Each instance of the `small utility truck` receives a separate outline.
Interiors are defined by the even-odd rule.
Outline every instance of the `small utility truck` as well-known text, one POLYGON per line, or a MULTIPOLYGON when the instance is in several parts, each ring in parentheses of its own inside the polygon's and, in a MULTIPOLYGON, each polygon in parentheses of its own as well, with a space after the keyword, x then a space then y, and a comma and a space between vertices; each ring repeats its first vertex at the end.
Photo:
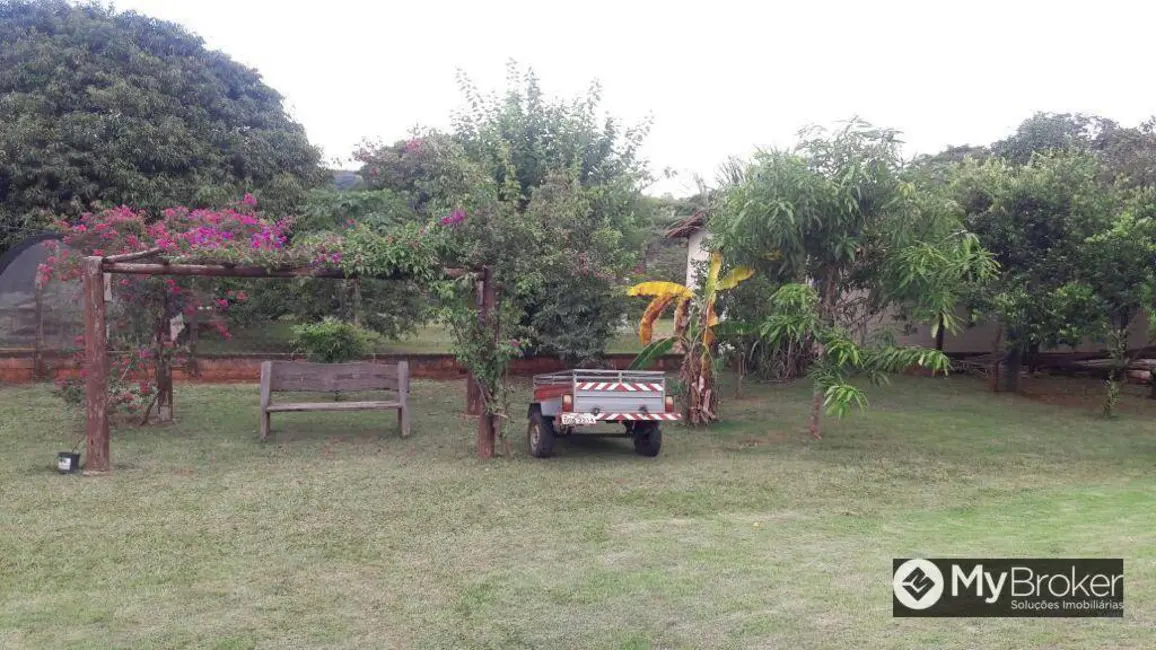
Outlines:
POLYGON ((589 427, 610 423, 623 425, 624 431, 609 435, 632 438, 636 453, 645 456, 657 456, 661 448, 662 436, 660 425, 664 421, 678 421, 681 416, 676 412, 673 397, 667 394, 665 374, 659 371, 584 370, 580 369, 537 375, 533 378, 534 400, 528 411, 528 442, 531 455, 540 458, 551 456, 556 438, 580 431, 607 435, 606 431, 591 431, 589 427))

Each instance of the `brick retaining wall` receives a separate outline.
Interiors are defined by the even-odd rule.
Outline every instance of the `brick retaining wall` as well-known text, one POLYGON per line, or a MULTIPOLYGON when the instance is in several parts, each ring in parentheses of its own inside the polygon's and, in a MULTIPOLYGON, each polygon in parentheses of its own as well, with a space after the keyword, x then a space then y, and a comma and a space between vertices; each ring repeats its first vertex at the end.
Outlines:
MULTIPOLYGON (((198 373, 191 373, 188 368, 180 365, 174 367, 174 379, 178 381, 200 381, 212 383, 256 383, 259 379, 261 362, 267 360, 289 360, 297 358, 292 354, 265 354, 224 355, 202 356, 197 359, 198 373)), ((383 355, 372 358, 389 363, 404 359, 409 361, 411 376, 416 378, 439 379, 456 379, 464 377, 466 372, 450 354, 413 354, 409 355, 383 355)), ((0 351, 0 382, 20 383, 37 380, 35 359, 31 350, 0 351)), ((40 379, 75 378, 80 376, 80 365, 74 356, 47 352, 41 361, 42 371, 40 379)), ((543 357, 513 359, 509 372, 517 377, 565 369, 565 365, 558 359, 543 357)), ((626 368, 634 358, 634 354, 611 354, 606 357, 607 364, 614 368, 626 368)), ((667 355, 656 360, 654 369, 677 370, 681 357, 676 355, 667 355)))

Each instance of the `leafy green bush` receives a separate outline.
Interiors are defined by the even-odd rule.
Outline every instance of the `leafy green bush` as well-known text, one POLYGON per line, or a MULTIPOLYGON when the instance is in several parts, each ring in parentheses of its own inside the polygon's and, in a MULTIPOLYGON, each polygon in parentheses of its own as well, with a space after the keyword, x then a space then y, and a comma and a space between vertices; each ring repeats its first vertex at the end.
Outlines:
POLYGON ((294 326, 294 344, 297 351, 306 355, 313 361, 328 363, 337 363, 349 361, 366 356, 371 350, 376 337, 373 333, 355 325, 332 317, 327 317, 319 322, 294 326))

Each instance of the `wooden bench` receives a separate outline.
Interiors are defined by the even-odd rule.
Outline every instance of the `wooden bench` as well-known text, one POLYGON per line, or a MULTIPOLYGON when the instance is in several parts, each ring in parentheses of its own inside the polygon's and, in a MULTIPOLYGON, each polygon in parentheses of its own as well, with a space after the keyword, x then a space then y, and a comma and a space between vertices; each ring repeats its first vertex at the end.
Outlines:
POLYGON ((261 418, 260 427, 261 439, 266 440, 269 434, 271 413, 278 412, 381 410, 397 410, 398 425, 403 438, 410 434, 409 391, 409 368, 406 360, 395 364, 382 364, 365 362, 332 364, 289 361, 266 361, 261 364, 261 418), (333 393, 380 390, 396 393, 396 399, 385 401, 349 401, 273 403, 272 394, 278 392, 320 392, 333 393))

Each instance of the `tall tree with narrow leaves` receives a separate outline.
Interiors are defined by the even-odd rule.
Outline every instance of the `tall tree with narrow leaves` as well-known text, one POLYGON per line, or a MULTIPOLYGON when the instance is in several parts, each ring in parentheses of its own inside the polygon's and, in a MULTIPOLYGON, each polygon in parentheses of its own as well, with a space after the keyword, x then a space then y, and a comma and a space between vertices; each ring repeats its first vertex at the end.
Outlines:
POLYGON ((759 152, 712 221, 716 244, 739 261, 786 282, 773 294, 771 315, 761 327, 761 334, 771 346, 788 342, 813 346, 815 359, 808 372, 814 383, 810 431, 815 438, 821 437, 820 417, 825 403, 828 412, 840 416, 852 405, 865 403, 861 390, 851 381, 860 374, 874 380, 917 364, 942 372, 949 362, 940 351, 898 347, 862 334, 868 322, 888 307, 900 306, 917 319, 937 324, 943 317, 950 325, 958 291, 971 279, 992 273, 994 265, 972 236, 958 229, 958 216, 939 203, 921 198, 915 186, 903 180, 897 133, 853 120, 838 131, 807 130, 796 150, 759 152))

